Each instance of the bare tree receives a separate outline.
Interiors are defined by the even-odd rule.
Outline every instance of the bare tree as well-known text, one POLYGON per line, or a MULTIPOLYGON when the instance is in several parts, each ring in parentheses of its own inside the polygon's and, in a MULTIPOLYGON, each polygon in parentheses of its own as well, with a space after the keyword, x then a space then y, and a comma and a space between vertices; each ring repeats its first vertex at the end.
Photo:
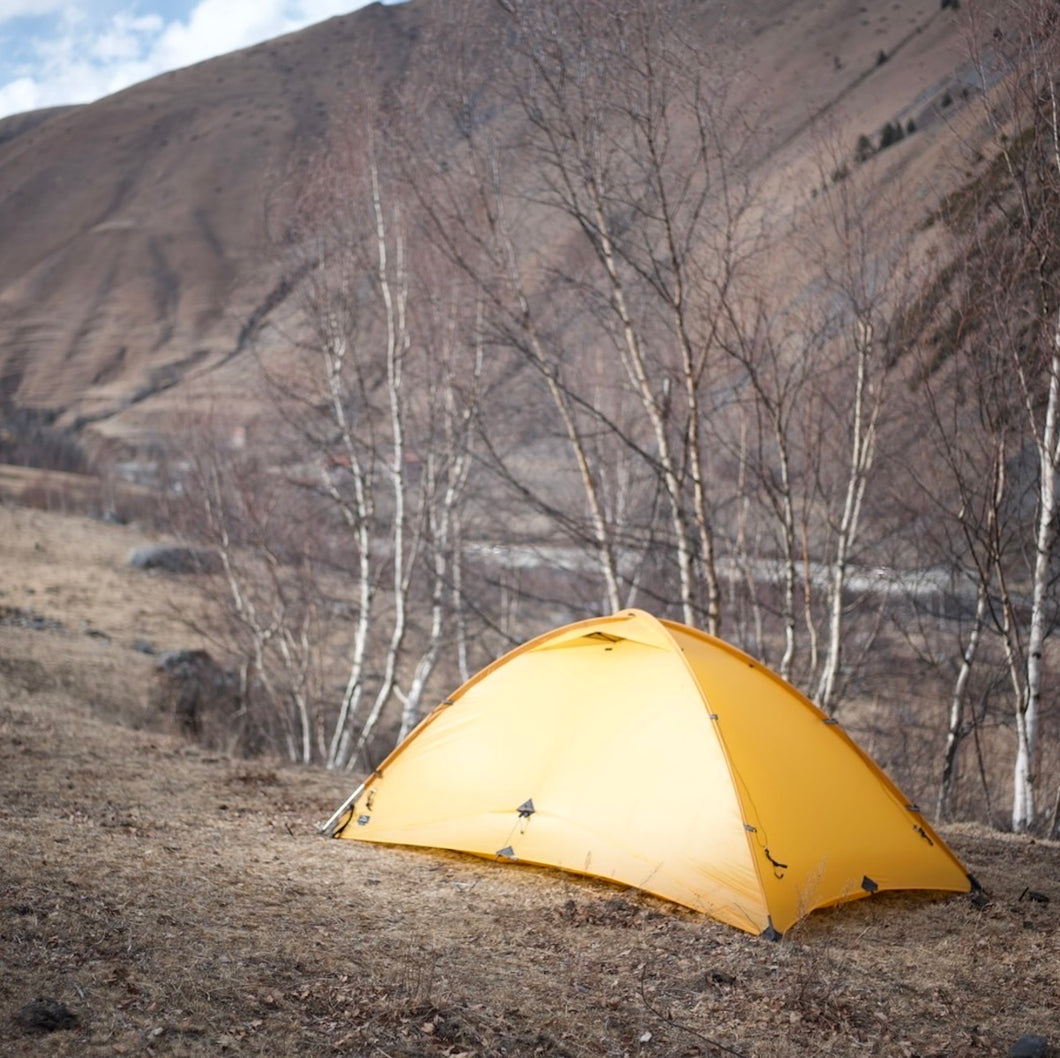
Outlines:
MULTIPOLYGON (((454 600, 449 591, 461 566, 459 521, 468 478, 473 415, 474 383, 482 368, 481 347, 473 353, 464 385, 457 389, 459 339, 444 329, 439 357, 426 339, 412 333, 417 318, 410 303, 407 220, 399 201, 387 202, 374 152, 370 152, 365 175, 370 212, 366 243, 356 244, 357 233, 347 231, 331 252, 341 255, 370 248, 371 278, 367 305, 361 301, 348 269, 335 270, 333 261, 319 261, 304 310, 315 326, 327 385, 328 429, 339 445, 344 459, 323 462, 322 483, 356 541, 359 561, 359 612, 344 695, 328 751, 327 764, 354 766, 363 755, 392 699, 400 702, 399 738, 415 725, 427 686, 437 663, 454 600), (357 713, 364 692, 369 645, 374 643, 375 687, 363 718, 357 713), (413 635, 408 607, 413 599, 427 602, 430 620, 413 635), (389 573, 385 594, 380 595, 378 575, 385 566, 389 573)), ((431 299, 422 274, 416 278, 416 296, 426 303, 431 299)), ((425 310, 417 316, 422 325, 430 323, 425 310)))
POLYGON ((238 667, 241 712, 236 721, 244 751, 280 739, 285 753, 292 762, 309 763, 315 759, 314 738, 327 710, 323 660, 329 635, 325 588, 313 555, 317 541, 307 519, 291 515, 292 504, 300 501, 299 491, 281 476, 270 473, 258 453, 235 448, 229 442, 229 434, 209 418, 190 421, 184 450, 188 461, 181 481, 182 503, 179 519, 187 536, 212 547, 220 568, 214 578, 200 578, 200 584, 211 605, 211 615, 202 629, 238 667))
POLYGON ((282 251, 293 291, 285 321, 260 337, 260 361, 271 392, 277 444, 255 454, 257 477, 239 472, 236 457, 222 447, 205 445, 196 495, 201 501, 206 533, 220 555, 228 605, 246 641, 250 672, 281 717, 291 716, 288 750, 293 760, 352 768, 369 759, 385 719, 399 738, 417 722, 446 642, 458 639, 467 664, 466 620, 452 637, 449 616, 462 610, 464 506, 470 474, 475 405, 483 358, 481 346, 463 341, 472 329, 452 283, 422 254, 410 268, 409 222, 402 200, 387 182, 369 132, 336 137, 301 185, 282 233, 282 251))
MULTIPOLYGON (((821 709, 834 713, 842 693, 850 571, 864 534, 864 502, 876 467, 883 416, 888 409, 893 374, 903 355, 902 336, 891 320, 900 315, 908 283, 904 247, 893 242, 886 221, 893 198, 868 187, 857 173, 837 182, 824 175, 835 169, 834 154, 822 153, 820 205, 806 216, 812 226, 802 239, 816 292, 803 329, 807 355, 816 361, 814 384, 804 389, 800 420, 806 427, 802 442, 804 483, 812 499, 804 508, 819 526, 803 545, 808 564, 816 553, 825 572, 823 629, 811 637, 816 662, 818 637, 824 646, 816 670, 814 697, 821 709)), ((815 595, 811 575, 807 569, 807 598, 815 595)))
POLYGON ((935 328, 926 353, 923 388, 947 472, 948 518, 960 529, 954 563, 964 570, 975 594, 975 613, 957 662, 938 800, 940 814, 951 797, 955 756, 963 734, 973 665, 993 664, 1010 688, 1015 743, 1011 824, 1015 831, 1032 830, 1041 820, 1040 740, 1047 641, 1054 629, 1056 567, 1053 557, 1058 518, 1057 474, 1060 469, 1060 293, 1057 282, 1060 272, 1060 118, 1055 89, 1060 40, 1054 5, 1036 1, 1010 9, 1001 32, 973 6, 968 24, 968 42, 979 80, 977 110, 990 134, 984 164, 943 212, 953 238, 953 264, 926 295, 935 328), (981 661, 986 634, 992 638, 999 661, 981 661))
MULTIPOLYGON (((475 108, 473 92, 456 108, 457 126, 468 153, 464 172, 475 191, 453 193, 454 209, 430 204, 440 237, 453 257, 484 290, 493 340, 531 365, 547 392, 581 488, 588 528, 568 523, 564 530, 589 542, 611 607, 642 593, 672 602, 682 620, 720 629, 722 598, 718 566, 719 476, 711 463, 718 449, 709 440, 720 373, 731 369, 720 353, 723 333, 733 323, 725 302, 763 242, 750 156, 755 144, 746 115, 727 90, 726 71, 665 4, 633 2, 620 5, 504 4, 515 44, 500 90, 507 110, 521 119, 520 135, 504 140, 475 108), (655 572, 642 561, 650 548, 655 572), (675 584, 664 582, 669 565, 675 584)), ((549 515, 562 526, 565 512, 552 508, 549 515)), ((451 158, 444 163, 453 186, 451 158)))
POLYGON ((1013 11, 1002 38, 977 36, 973 19, 971 39, 987 118, 994 134, 997 163, 1007 177, 1005 192, 983 197, 972 245, 989 285, 975 293, 986 301, 981 337, 990 355, 1017 385, 1012 411, 1021 414, 1022 429, 1035 458, 1037 495, 1033 522, 1029 527, 1029 609, 1024 625, 1009 597, 1001 608, 1001 630, 1012 675, 1015 698, 1016 751, 1013 780, 1012 826, 1018 832, 1034 828, 1040 809, 1039 741, 1044 673, 1044 644, 1052 630, 1050 597, 1055 575, 1052 553, 1060 517, 1058 479, 1060 468, 1060 255, 1060 105, 1055 84, 1060 67, 1060 25, 1054 4, 1033 0, 1013 11))

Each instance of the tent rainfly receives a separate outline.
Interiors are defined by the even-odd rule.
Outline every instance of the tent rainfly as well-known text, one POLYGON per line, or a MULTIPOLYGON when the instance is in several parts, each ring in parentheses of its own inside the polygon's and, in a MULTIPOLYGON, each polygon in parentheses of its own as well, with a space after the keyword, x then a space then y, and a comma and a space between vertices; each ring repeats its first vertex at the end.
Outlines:
POLYGON ((777 938, 811 910, 887 890, 906 889, 968 892, 975 882, 921 814, 833 719, 766 667, 728 644, 687 626, 630 610, 561 627, 526 643, 482 670, 423 720, 325 825, 324 833, 335 837, 464 851, 502 861, 549 865, 637 887, 755 934, 777 938))

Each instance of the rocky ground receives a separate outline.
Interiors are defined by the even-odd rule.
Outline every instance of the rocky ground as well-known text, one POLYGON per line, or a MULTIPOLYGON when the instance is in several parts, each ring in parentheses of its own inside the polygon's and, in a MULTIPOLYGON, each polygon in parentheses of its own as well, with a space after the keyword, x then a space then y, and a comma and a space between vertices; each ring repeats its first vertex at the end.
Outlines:
POLYGON ((943 833, 986 889, 979 897, 887 896, 813 914, 779 943, 764 942, 657 900, 591 880, 451 855, 323 840, 316 829, 354 784, 354 777, 227 757, 180 738, 151 709, 157 650, 200 646, 186 622, 196 604, 184 578, 129 568, 129 551, 151 541, 137 529, 7 505, 0 505, 0 1013, 0 1053, 7 1055, 171 1055, 560 1056, 740 1055, 749 1058, 824 1055, 868 1055, 934 1058, 1009 1054, 1020 1039, 1041 1053, 1060 1055, 1060 845, 960 825, 943 833))

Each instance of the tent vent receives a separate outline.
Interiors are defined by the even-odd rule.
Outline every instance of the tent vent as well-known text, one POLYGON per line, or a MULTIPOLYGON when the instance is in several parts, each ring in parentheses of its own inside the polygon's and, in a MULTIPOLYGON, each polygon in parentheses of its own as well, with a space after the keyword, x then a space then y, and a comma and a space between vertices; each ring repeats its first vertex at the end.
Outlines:
POLYGON ((497 851, 496 857, 515 861, 515 857, 516 859, 513 847, 509 845, 497 851))
POLYGON ((532 799, 528 799, 518 807, 519 818, 528 818, 535 812, 535 808, 532 799))
POLYGON ((875 893, 879 887, 877 883, 866 875, 863 878, 861 884, 861 888, 868 893, 875 893))
POLYGON ((837 718, 831 717, 827 717, 823 719, 825 724, 831 726, 836 726, 839 722, 837 718))
POLYGON ((370 815, 363 814, 357 817, 357 823, 359 826, 363 826, 367 824, 370 819, 370 815))

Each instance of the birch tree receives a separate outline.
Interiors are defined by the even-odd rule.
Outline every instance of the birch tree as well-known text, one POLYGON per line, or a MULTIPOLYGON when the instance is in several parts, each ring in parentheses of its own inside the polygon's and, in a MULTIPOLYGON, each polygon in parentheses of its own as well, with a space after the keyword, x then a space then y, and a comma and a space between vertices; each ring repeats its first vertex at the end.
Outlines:
POLYGON ((189 464, 182 483, 181 525, 183 534, 198 544, 208 545, 217 560, 218 573, 199 582, 210 611, 200 630, 217 644, 225 658, 239 669, 240 715, 233 720, 232 737, 246 753, 265 746, 285 754, 291 762, 308 764, 317 758, 316 734, 326 722, 327 706, 324 654, 330 634, 326 588, 315 558, 319 542, 309 510, 293 513, 293 506, 305 507, 299 489, 281 475, 269 473, 259 453, 231 447, 228 433, 207 417, 190 424, 184 450, 189 464))
POLYGON ((1013 776, 1012 826, 1017 832, 1035 828, 1042 809, 1039 736, 1045 679, 1044 647, 1054 627, 1050 614, 1055 568, 1052 556, 1058 528, 1058 473, 1060 469, 1060 201, 1060 107, 1056 85, 1060 70, 1060 34, 1055 5, 1044 0, 1033 0, 1011 10, 1003 36, 971 37, 988 121, 993 132, 997 166, 1007 177, 1001 194, 985 195, 974 234, 976 252, 990 281, 985 291, 988 317, 982 336, 1016 385, 1017 404, 1036 466, 1036 501, 1033 522, 1028 528, 1028 569, 1029 606, 1024 624, 1013 607, 1003 607, 1001 627, 1014 683, 1016 748, 1013 776))
MULTIPOLYGON (((907 281, 903 247, 893 242, 886 221, 897 190, 885 195, 863 185, 856 174, 835 182, 823 178, 835 165, 822 165, 823 191, 818 206, 803 220, 816 222, 801 238, 812 273, 806 280, 815 290, 804 328, 807 355, 816 361, 813 384, 805 389, 802 404, 804 474, 810 500, 805 509, 821 527, 803 545, 808 564, 816 554, 825 572, 822 625, 819 632, 808 609, 816 675, 812 696, 824 711, 834 713, 843 692, 847 632, 848 580, 865 532, 864 505, 877 461, 883 418, 890 400, 893 373, 903 356, 902 337, 891 322, 901 314, 907 281)), ((807 600, 817 594, 808 579, 807 600)))
POLYGON ((241 455, 199 437, 196 483, 197 527, 220 555, 222 591, 215 596, 239 633, 247 687, 254 686, 280 724, 291 760, 337 768, 370 765, 385 724, 399 738, 417 722, 432 688, 445 642, 457 641, 467 669, 467 614, 452 637, 449 616, 462 611, 464 525, 482 348, 469 341, 469 315, 451 280, 423 253, 411 267, 408 213, 373 150, 372 134, 336 138, 301 185, 283 230, 282 255, 292 291, 284 318, 259 339, 259 358, 270 393, 271 425, 257 428, 267 447, 241 455))
POLYGON ((720 485, 710 441, 722 330, 732 324, 723 303, 762 241, 750 163, 754 140, 745 114, 730 94, 720 56, 694 44, 672 8, 658 3, 568 5, 505 3, 514 46, 499 90, 526 130, 516 141, 521 162, 515 168, 470 99, 459 111, 481 223, 455 249, 452 234, 456 209, 445 210, 436 223, 457 259, 488 288, 495 337, 532 367, 545 387, 582 489, 590 542, 610 606, 639 593, 666 601, 683 620, 719 631, 723 599, 718 568, 720 485), (651 540, 663 580, 645 575, 644 542, 651 540), (481 256, 472 262, 468 244, 481 256))
POLYGON ((1036 1, 1010 8, 1003 22, 981 20, 978 8, 971 8, 967 40, 979 80, 976 110, 989 132, 984 163, 943 213, 952 234, 955 264, 939 282, 945 296, 926 388, 954 491, 951 517, 961 528, 977 597, 975 617, 957 668, 939 796, 940 809, 948 796, 972 664, 978 664, 988 632, 1000 655, 999 670, 1010 690, 1013 734, 1011 825, 1016 832, 1034 830, 1042 818, 1041 727, 1047 682, 1046 645, 1055 628, 1055 550, 1058 516, 1057 474, 1060 469, 1060 238, 1060 115, 1055 86, 1060 67, 1060 33, 1053 4, 1036 1))
POLYGON ((322 398, 311 402, 323 412, 315 426, 320 488, 339 514, 356 560, 356 615, 341 701, 328 744, 326 762, 331 767, 358 767, 391 704, 398 711, 398 738, 414 726, 448 630, 446 617, 461 605, 450 591, 462 565, 460 521, 467 482, 475 384, 481 368, 481 350, 467 354, 463 387, 457 389, 458 356, 464 334, 454 335, 452 320, 439 339, 415 331, 439 323, 426 308, 432 298, 452 299, 446 283, 432 293, 428 268, 414 275, 410 268, 408 215, 395 192, 387 190, 369 140, 358 197, 356 180, 350 199, 338 199, 338 208, 355 212, 350 225, 337 224, 334 215, 313 218, 316 227, 308 245, 315 260, 302 288, 301 313, 309 325, 308 359, 319 358, 319 369, 308 371, 322 398), (416 622, 409 612, 412 605, 425 606, 430 618, 416 622))

